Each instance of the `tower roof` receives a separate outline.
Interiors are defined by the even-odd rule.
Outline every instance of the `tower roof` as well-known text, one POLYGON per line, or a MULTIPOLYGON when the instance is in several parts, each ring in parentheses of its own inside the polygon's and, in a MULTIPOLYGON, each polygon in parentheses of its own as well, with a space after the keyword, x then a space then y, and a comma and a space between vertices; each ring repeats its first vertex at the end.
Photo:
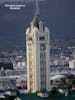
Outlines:
POLYGON ((33 26, 39 28, 39 17, 40 16, 36 15, 33 20, 33 26))

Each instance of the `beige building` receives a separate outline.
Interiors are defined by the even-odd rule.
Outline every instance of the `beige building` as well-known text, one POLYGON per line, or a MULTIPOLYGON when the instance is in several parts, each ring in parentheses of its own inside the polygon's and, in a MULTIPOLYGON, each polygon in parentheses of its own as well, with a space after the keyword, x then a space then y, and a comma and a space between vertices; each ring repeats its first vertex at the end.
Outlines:
POLYGON ((75 69, 75 60, 71 60, 70 62, 69 60, 69 68, 74 69, 75 69))
POLYGON ((40 22, 39 19, 37 15, 36 15, 31 23, 30 27, 27 28, 26 33, 26 41, 27 57, 27 77, 28 81, 27 79, 28 84, 27 82, 28 88, 28 92, 34 93, 35 92, 41 92, 41 93, 45 92, 49 92, 50 90, 50 73, 49 75, 50 71, 50 40, 49 36, 50 38, 49 29, 47 27, 46 28, 44 24, 41 20, 40 22))
POLYGON ((54 66, 58 66, 59 64, 59 66, 63 66, 67 64, 68 64, 68 60, 62 59, 54 59, 54 64, 53 62, 54 66))

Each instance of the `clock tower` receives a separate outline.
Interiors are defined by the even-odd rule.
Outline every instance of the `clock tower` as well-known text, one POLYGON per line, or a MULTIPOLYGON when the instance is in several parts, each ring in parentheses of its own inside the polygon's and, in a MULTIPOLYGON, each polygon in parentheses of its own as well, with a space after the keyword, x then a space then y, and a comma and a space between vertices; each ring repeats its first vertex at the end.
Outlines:
POLYGON ((50 91, 50 40, 49 29, 46 27, 45 26, 43 22, 41 20, 40 22, 38 16, 35 16, 35 17, 31 23, 30 27, 28 27, 28 29, 26 31, 26 40, 27 56, 27 68, 28 74, 27 72, 28 78, 27 76, 28 80, 28 91, 31 92, 45 92, 50 91))
POLYGON ((40 93, 44 94, 50 91, 50 36, 49 29, 45 26, 43 22, 39 20, 39 18, 38 14, 36 14, 29 27, 27 28, 26 33, 26 43, 27 59, 27 80, 28 92, 33 93, 37 92, 40 93))

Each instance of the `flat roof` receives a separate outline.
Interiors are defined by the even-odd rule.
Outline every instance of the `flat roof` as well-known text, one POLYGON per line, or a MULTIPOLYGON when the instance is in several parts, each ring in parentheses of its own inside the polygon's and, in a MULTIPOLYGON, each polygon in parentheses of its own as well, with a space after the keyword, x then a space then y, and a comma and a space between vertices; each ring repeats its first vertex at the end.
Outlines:
POLYGON ((64 77, 64 75, 55 75, 51 77, 50 76, 50 80, 54 80, 59 79, 64 77))

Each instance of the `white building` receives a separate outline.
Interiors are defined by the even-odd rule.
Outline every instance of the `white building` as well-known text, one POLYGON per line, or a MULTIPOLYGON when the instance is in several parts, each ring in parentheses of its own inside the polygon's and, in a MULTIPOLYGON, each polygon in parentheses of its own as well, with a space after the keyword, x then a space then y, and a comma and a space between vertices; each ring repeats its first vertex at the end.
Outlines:
POLYGON ((28 91, 32 93, 37 92, 41 92, 41 93, 45 92, 45 93, 50 91, 50 79, 49 81, 50 77, 49 75, 50 69, 50 46, 49 42, 50 44, 50 40, 49 36, 50 38, 49 29, 46 27, 45 27, 43 22, 41 21, 39 21, 39 19, 37 15, 36 15, 32 22, 31 23, 30 27, 27 28, 26 33, 26 41, 27 57, 27 68, 28 74, 27 72, 28 78, 27 82, 28 86, 28 91))
POLYGON ((54 75, 50 77, 51 84, 51 88, 56 87, 60 84, 61 80, 62 79, 66 76, 59 74, 55 75, 54 75))
POLYGON ((70 62, 69 60, 69 68, 74 69, 75 69, 75 60, 71 60, 70 62))
POLYGON ((13 68, 15 69, 25 69, 25 61, 16 61, 16 67, 13 68))
POLYGON ((60 65, 58 66, 63 66, 67 64, 68 64, 68 60, 62 59, 54 59, 54 66, 60 65))

